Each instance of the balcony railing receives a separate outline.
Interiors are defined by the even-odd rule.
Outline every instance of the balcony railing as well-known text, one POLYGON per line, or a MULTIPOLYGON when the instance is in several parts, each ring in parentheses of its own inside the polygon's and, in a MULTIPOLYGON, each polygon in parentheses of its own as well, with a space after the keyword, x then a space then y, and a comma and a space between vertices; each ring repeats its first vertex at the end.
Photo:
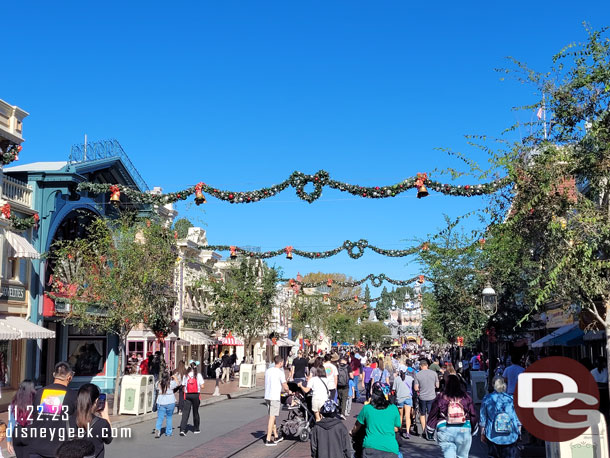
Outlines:
POLYGON ((32 190, 30 186, 25 183, 5 175, 2 182, 2 198, 10 202, 22 205, 31 209, 32 190))

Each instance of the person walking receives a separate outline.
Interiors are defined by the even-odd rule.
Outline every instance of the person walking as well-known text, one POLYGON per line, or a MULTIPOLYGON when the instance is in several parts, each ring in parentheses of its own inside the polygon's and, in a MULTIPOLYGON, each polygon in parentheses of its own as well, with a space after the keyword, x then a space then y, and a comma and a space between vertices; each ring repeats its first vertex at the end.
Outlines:
POLYGON ((188 372, 185 362, 186 361, 180 360, 174 372, 173 376, 176 381, 178 385, 177 394, 178 392, 177 413, 179 414, 183 411, 184 403, 184 386, 182 385, 182 381, 188 372))
POLYGON ((365 394, 365 401, 369 401, 370 397, 371 383, 371 376, 374 369, 372 365, 372 359, 368 358, 365 366, 361 368, 361 373, 363 377, 364 386, 365 394))
POLYGON ((339 413, 337 404, 333 401, 327 400, 320 409, 321 419, 312 429, 310 441, 311 454, 312 458, 352 458, 353 454, 352 441, 347 429, 343 423, 338 417, 339 413))
POLYGON ((33 409, 36 392, 34 384, 31 380, 27 379, 22 381, 9 407, 8 417, 7 438, 7 449, 10 455, 16 455, 17 458, 27 458, 29 454, 26 452, 25 445, 21 436, 21 428, 25 428, 32 423, 33 413, 33 409))
POLYGON ((348 400, 350 395, 349 390, 350 381, 353 380, 353 373, 351 372, 351 368, 347 363, 346 357, 342 356, 339 361, 339 365, 337 371, 337 380, 339 408, 339 416, 344 418, 348 415, 349 411, 347 407, 348 400))
POLYGON ((157 388, 160 394, 157 398, 157 418, 155 430, 155 438, 159 438, 161 434, 161 430, 164 418, 166 418, 166 429, 165 433, 169 438, 172 434, 172 418, 176 402, 174 389, 178 387, 178 384, 174 378, 170 377, 169 373, 166 371, 161 374, 157 388))
POLYGON ((68 362, 60 362, 55 365, 53 375, 53 383, 37 390, 34 401, 35 411, 40 413, 33 417, 33 423, 29 428, 38 430, 29 432, 29 437, 25 441, 28 452, 32 455, 38 455, 42 457, 54 457, 61 443, 56 436, 52 438, 47 433, 43 438, 41 433, 44 428, 45 431, 65 429, 66 417, 74 416, 77 405, 77 392, 67 387, 73 379, 73 371, 68 362))
POLYGON ((488 444, 488 457, 493 458, 517 458, 519 454, 517 443, 519 439, 521 431, 521 424, 515 412, 513 398, 506 393, 507 385, 503 377, 497 375, 493 380, 493 384, 494 392, 486 395, 483 399, 480 411, 481 441, 488 444))
POLYGON ((326 381, 329 392, 329 400, 336 401, 337 387, 338 371, 335 365, 338 361, 340 357, 336 354, 331 355, 327 353, 324 358, 325 361, 323 365, 326 373, 326 381))
POLYGON ((321 418, 319 411, 322 406, 329 398, 330 392, 329 393, 327 382, 325 381, 326 377, 326 372, 323 366, 311 371, 310 376, 306 387, 301 384, 297 385, 306 393, 313 391, 312 400, 312 410, 318 422, 321 418))
POLYGON ((229 355, 229 351, 227 350, 226 349, 221 359, 221 366, 222 370, 221 383, 227 383, 231 380, 230 379, 231 357, 229 355))
POLYGON ((350 354, 350 363, 352 371, 354 375, 354 379, 355 391, 353 401, 358 403, 359 395, 359 379, 361 368, 361 363, 359 357, 356 357, 356 354, 352 351, 350 354))
POLYGON ((422 437, 426 439, 426 422, 427 416, 430 412, 432 404, 436 397, 436 389, 439 388, 439 380, 437 374, 428 368, 428 361, 423 358, 420 362, 420 371, 416 373, 414 380, 414 388, 418 393, 420 417, 420 421, 422 428, 422 437))
POLYGON ((182 382, 184 394, 184 407, 181 420, 180 429, 180 436, 185 436, 191 409, 193 412, 194 434, 200 434, 200 417, 199 413, 200 399, 200 394, 203 390, 205 382, 201 374, 198 373, 196 363, 191 363, 188 373, 183 379, 182 382))
POLYGON ((371 400, 369 404, 365 404, 357 418, 356 424, 352 430, 352 436, 357 438, 364 427, 364 437, 361 448, 362 448, 362 458, 394 458, 398 456, 399 452, 399 447, 395 434, 400 427, 400 415, 396 406, 390 403, 388 399, 390 388, 387 384, 376 382, 372 387, 371 400))
POLYGON ((281 396, 282 390, 290 392, 286 381, 285 372, 283 368, 284 361, 281 356, 277 355, 274 358, 274 365, 265 371, 265 393, 264 398, 268 408, 268 419, 267 432, 265 446, 274 446, 283 439, 277 434, 276 419, 280 414, 281 404, 281 396), (275 440, 271 438, 275 435, 275 440))
POLYGON ((394 380, 393 389, 396 394, 396 404, 399 410, 401 424, 400 429, 402 426, 404 417, 406 424, 406 431, 400 435, 405 439, 409 439, 410 437, 409 433, 411 421, 410 422, 411 413, 411 409, 413 405, 413 401, 412 397, 413 393, 413 383, 414 379, 401 370, 398 375, 394 380))
POLYGON ((69 418, 68 422, 72 430, 75 434, 70 439, 85 437, 92 442, 95 448, 94 456, 97 458, 104 458, 105 454, 105 445, 112 442, 111 424, 108 412, 108 404, 104 401, 100 400, 100 391, 98 387, 91 383, 86 383, 79 388, 77 398, 77 406, 75 414, 69 418))
POLYGON ((301 382, 302 383, 306 383, 306 378, 308 367, 309 360, 303 356, 303 351, 299 349, 297 353, 297 357, 293 361, 290 371, 289 379, 297 383, 301 382))
POLYGON ((608 369, 605 362, 604 358, 597 358, 597 366, 590 371, 594 378, 597 384, 608 384, 608 369))
POLYGON ((517 383, 519 375, 526 370, 520 365, 520 353, 517 351, 512 351, 511 354, 511 365, 506 368, 503 372, 502 376, 507 380, 507 389, 506 394, 513 395, 516 388, 517 383))
POLYGON ((426 427, 426 435, 431 438, 436 432, 436 438, 445 458, 467 458, 469 453, 472 441, 472 435, 478 431, 477 414, 474 404, 469 394, 464 391, 459 379, 454 375, 450 375, 444 392, 439 394, 432 404, 426 427))

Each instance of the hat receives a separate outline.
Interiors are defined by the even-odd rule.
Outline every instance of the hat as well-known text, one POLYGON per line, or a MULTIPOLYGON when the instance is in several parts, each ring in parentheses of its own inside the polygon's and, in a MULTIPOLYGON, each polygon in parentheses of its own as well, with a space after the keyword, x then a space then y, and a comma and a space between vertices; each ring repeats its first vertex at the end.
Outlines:
POLYGON ((333 362, 339 361, 339 355, 335 353, 335 354, 332 355, 331 360, 333 362))
POLYGON ((327 400, 320 409, 320 414, 325 417, 334 417, 337 413, 338 404, 331 400, 327 400))

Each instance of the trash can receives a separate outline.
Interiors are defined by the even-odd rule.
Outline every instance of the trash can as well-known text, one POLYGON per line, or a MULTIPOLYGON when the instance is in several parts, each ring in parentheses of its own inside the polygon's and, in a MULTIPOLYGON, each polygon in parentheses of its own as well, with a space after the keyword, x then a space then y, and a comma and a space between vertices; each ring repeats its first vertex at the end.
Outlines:
POLYGON ((472 399, 475 404, 482 403, 483 398, 487 393, 487 377, 485 371, 470 371, 472 399))
POLYGON ((150 375, 145 375, 141 377, 145 378, 144 379, 143 384, 146 388, 146 403, 145 408, 146 412, 152 412, 153 408, 154 396, 155 385, 154 380, 154 376, 150 375))
POLYGON ((119 409, 119 414, 133 414, 137 415, 146 413, 147 382, 145 376, 139 375, 127 375, 122 377, 121 384, 121 393, 119 409))
POLYGON ((239 381, 239 387, 251 388, 256 386, 256 371, 254 370, 255 366, 251 364, 240 364, 239 381))
POLYGON ((600 414, 600 420, 598 424, 593 425, 582 434, 573 440, 561 442, 545 442, 546 456, 550 458, 586 458, 590 457, 601 458, 609 458, 606 422, 604 416, 600 414))

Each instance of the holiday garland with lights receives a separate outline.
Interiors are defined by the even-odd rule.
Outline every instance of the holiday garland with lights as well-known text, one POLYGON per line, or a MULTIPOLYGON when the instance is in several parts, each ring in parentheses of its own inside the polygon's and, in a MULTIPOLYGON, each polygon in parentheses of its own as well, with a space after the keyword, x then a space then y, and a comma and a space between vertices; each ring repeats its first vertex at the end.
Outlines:
POLYGON ((423 275, 419 275, 407 280, 395 280, 388 277, 383 273, 378 275, 370 274, 360 280, 350 281, 340 281, 329 278, 325 281, 311 282, 304 282, 293 279, 279 279, 280 282, 288 282, 290 287, 297 285, 306 288, 313 288, 323 286, 331 287, 334 286, 353 288, 361 285, 367 281, 371 281, 372 286, 376 287, 380 287, 383 283, 385 281, 398 286, 407 286, 416 281, 423 283, 424 277, 423 275))
POLYGON ((17 160, 18 160, 18 154, 22 149, 22 145, 12 144, 7 147, 6 151, 2 153, 2 165, 7 165, 17 160))
POLYGON ((6 203, 0 207, 0 218, 9 220, 11 223, 13 229, 20 230, 26 230, 36 226, 37 229, 40 218, 37 212, 33 216, 19 217, 12 213, 11 207, 10 203, 6 203))
POLYGON ((298 197, 306 202, 311 203, 320 198, 324 186, 364 198, 385 198, 394 197, 413 188, 417 188, 417 198, 428 196, 428 190, 432 190, 446 195, 467 197, 494 193, 512 182, 508 177, 495 180, 487 183, 468 185, 455 185, 443 183, 429 179, 426 173, 419 173, 414 177, 408 178, 401 182, 392 185, 378 186, 360 186, 331 179, 328 172, 321 170, 312 175, 296 171, 291 174, 289 178, 278 184, 252 191, 232 191, 219 189, 201 182, 180 191, 163 194, 154 194, 143 192, 121 185, 85 182, 79 184, 77 190, 98 194, 111 192, 113 186, 135 203, 164 205, 187 199, 194 194, 197 205, 207 202, 203 193, 231 203, 252 203, 275 196, 290 187, 294 188, 298 197), (310 192, 305 192, 305 186, 311 183, 315 188, 310 192))
MULTIPOLYGON (((431 242, 426 242, 410 248, 401 250, 391 249, 386 249, 371 245, 366 239, 361 239, 357 241, 352 241, 346 240, 340 247, 325 251, 306 251, 297 249, 292 246, 287 246, 283 248, 279 249, 261 252, 248 250, 234 245, 210 245, 200 246, 199 249, 209 251, 229 251, 232 259, 240 255, 257 259, 266 259, 276 257, 285 254, 287 259, 292 259, 294 254, 295 255, 311 259, 322 259, 332 257, 344 251, 353 259, 357 259, 363 256, 366 248, 384 256, 391 257, 404 257, 409 256, 421 251, 433 250, 439 252, 446 250, 451 250, 455 251, 455 249, 446 248, 431 242)), ((466 251, 484 246, 485 239, 481 238, 478 241, 459 249, 466 251)))

